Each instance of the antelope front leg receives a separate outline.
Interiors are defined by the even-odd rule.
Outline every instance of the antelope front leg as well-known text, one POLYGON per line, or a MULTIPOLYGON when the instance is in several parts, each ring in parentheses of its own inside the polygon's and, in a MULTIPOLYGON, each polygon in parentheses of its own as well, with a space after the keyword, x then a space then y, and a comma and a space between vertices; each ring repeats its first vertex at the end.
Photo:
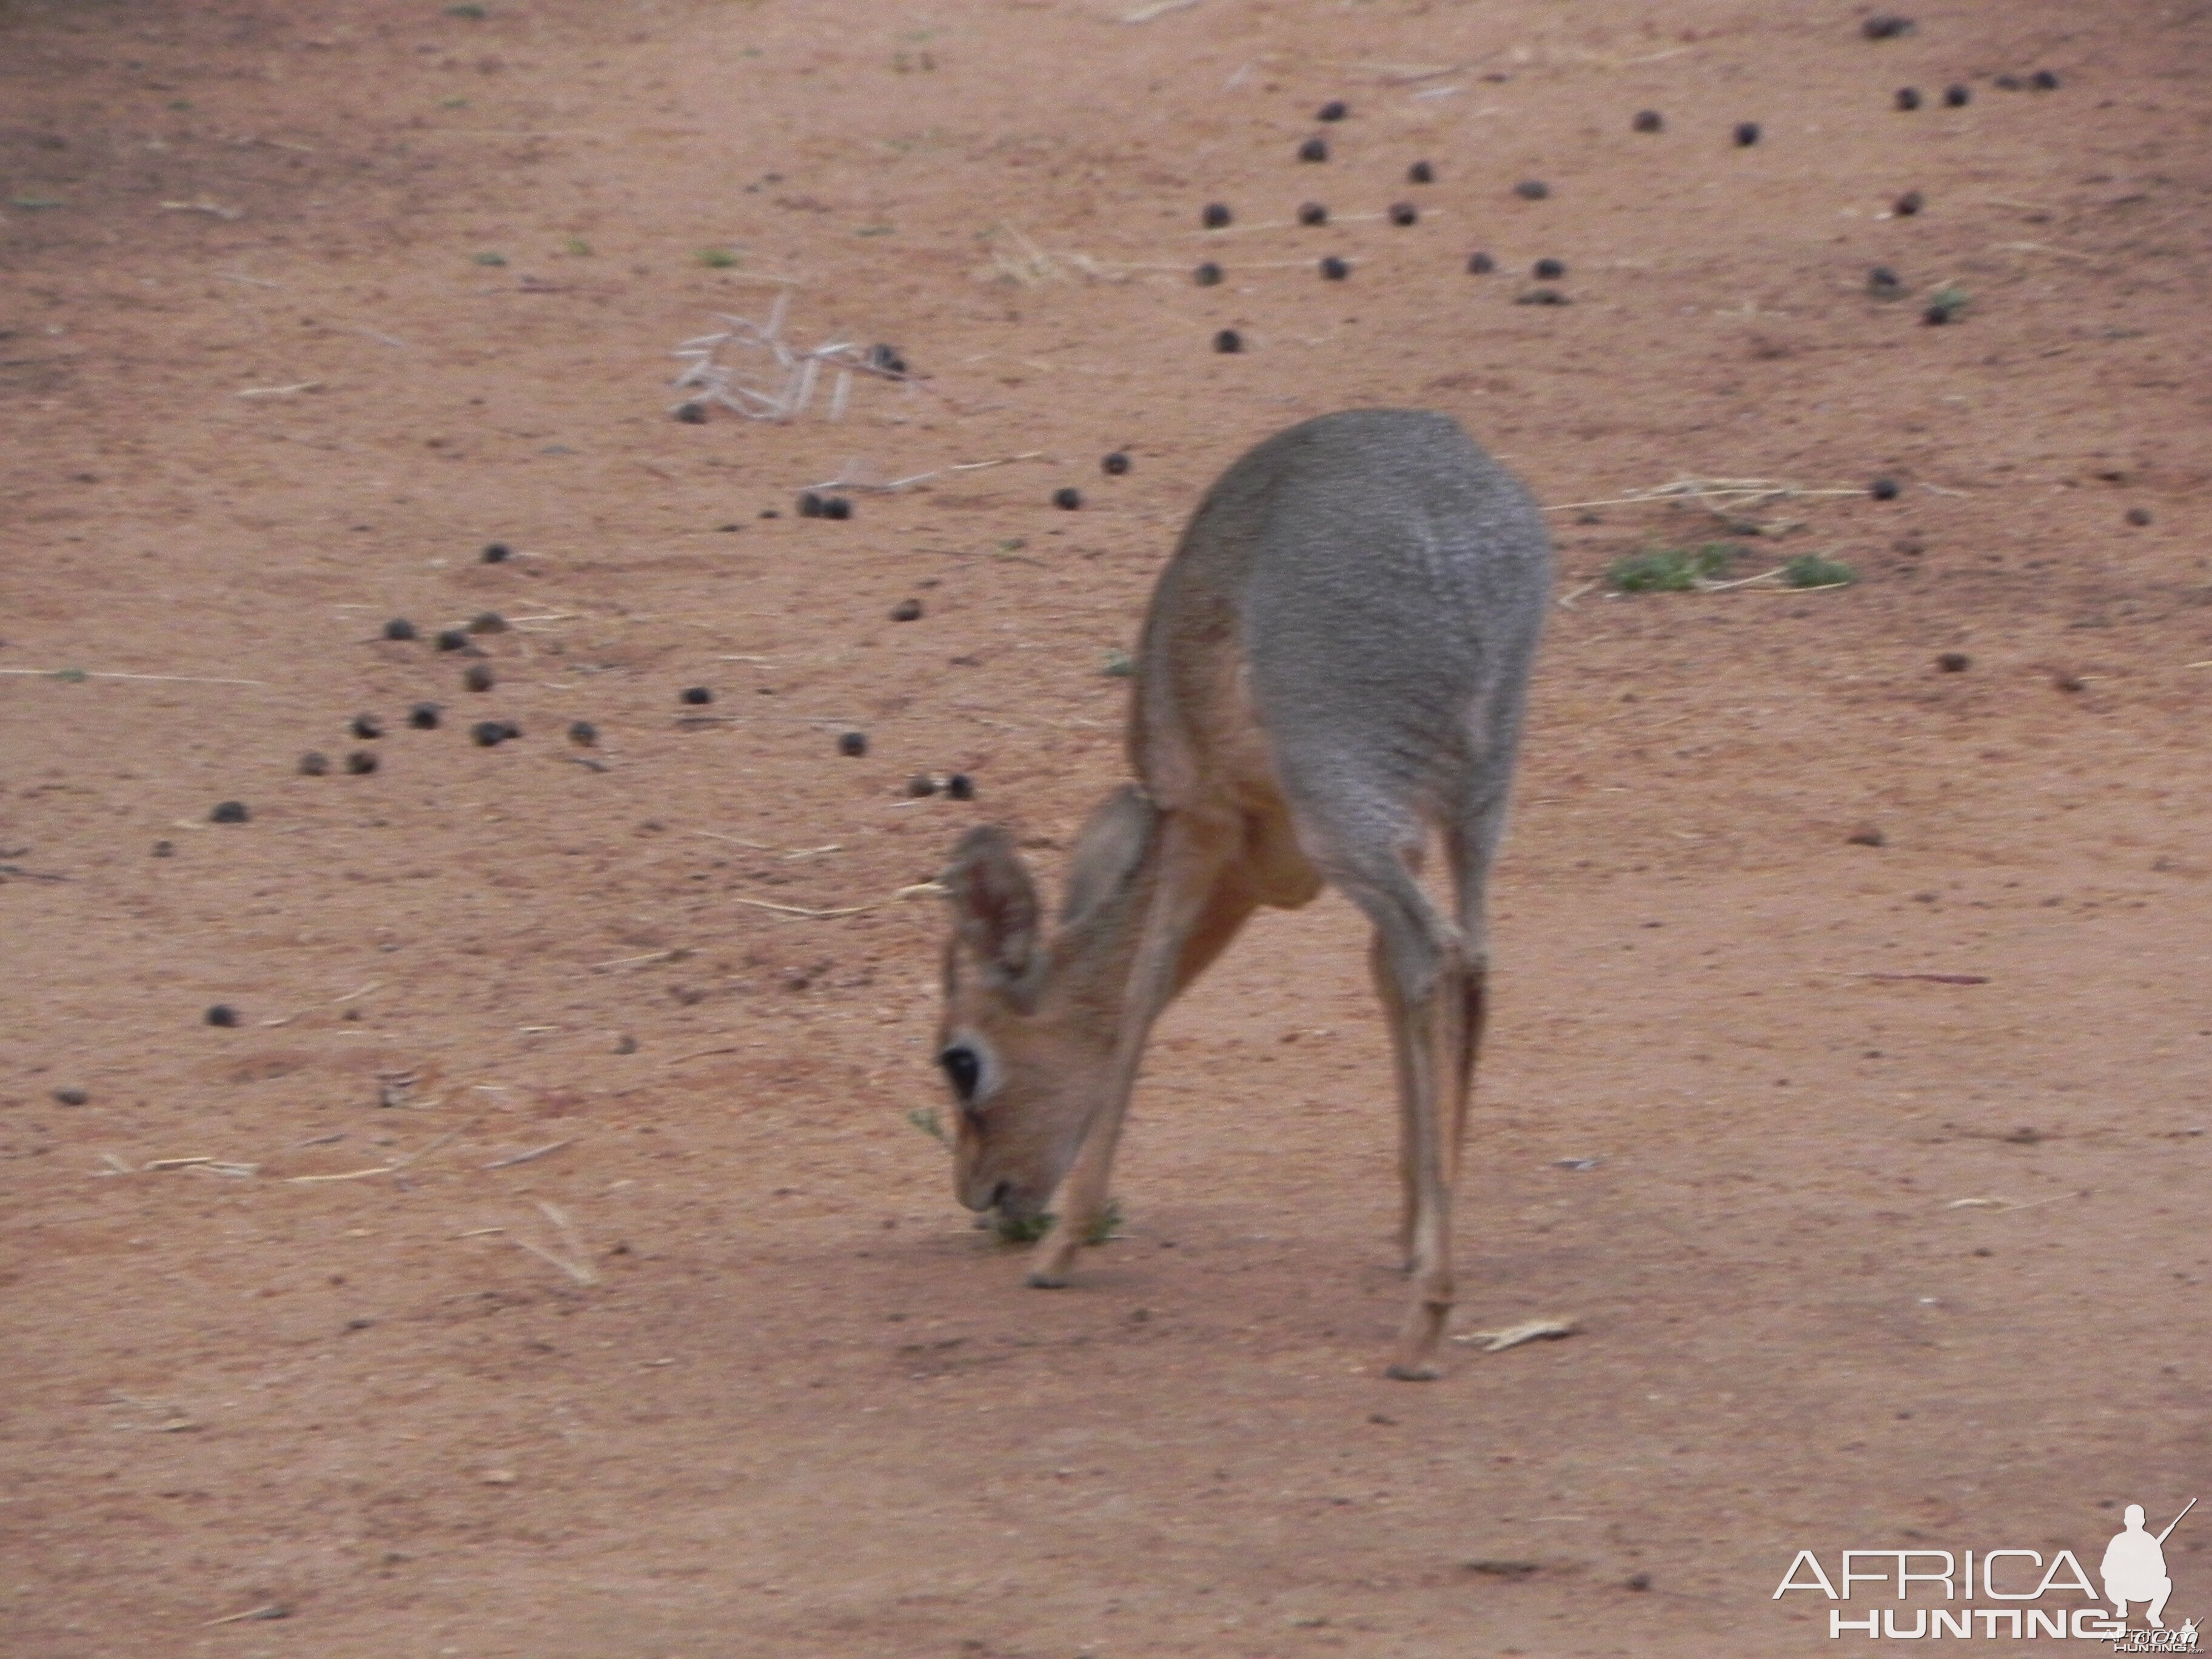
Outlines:
POLYGON ((1119 1106, 1103 1109, 1086 1138, 1059 1196, 1059 1209, 1052 1228, 1036 1245, 1025 1283, 1033 1288, 1060 1288, 1067 1285, 1078 1251, 1091 1239, 1106 1212, 1111 1168, 1127 1105, 1126 1095, 1119 1106))
POLYGON ((1060 1288, 1067 1283, 1076 1256, 1105 1214, 1112 1164, 1150 1027, 1187 978, 1179 972, 1187 946, 1214 907, 1216 883, 1227 862, 1221 828, 1176 812, 1164 815, 1159 828, 1156 883, 1133 955, 1107 1075, 1105 1097, 1091 1120, 1071 1172, 1062 1183, 1054 1225, 1036 1247, 1026 1284, 1036 1288, 1060 1288))

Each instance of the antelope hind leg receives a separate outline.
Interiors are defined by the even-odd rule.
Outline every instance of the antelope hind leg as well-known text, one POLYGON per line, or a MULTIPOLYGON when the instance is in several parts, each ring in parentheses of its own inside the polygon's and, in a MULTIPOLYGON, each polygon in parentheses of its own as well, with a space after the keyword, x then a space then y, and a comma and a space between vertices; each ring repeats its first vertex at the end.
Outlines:
POLYGON ((1450 1225, 1455 1117, 1452 1106, 1464 1044, 1462 1030, 1467 1018, 1466 966, 1455 945, 1440 952, 1433 982, 1419 996, 1407 999, 1401 987, 1410 1088, 1405 1111, 1416 1205, 1413 1227, 1412 1299, 1388 1376, 1401 1381, 1429 1381, 1438 1376, 1435 1360, 1455 1299, 1450 1225))

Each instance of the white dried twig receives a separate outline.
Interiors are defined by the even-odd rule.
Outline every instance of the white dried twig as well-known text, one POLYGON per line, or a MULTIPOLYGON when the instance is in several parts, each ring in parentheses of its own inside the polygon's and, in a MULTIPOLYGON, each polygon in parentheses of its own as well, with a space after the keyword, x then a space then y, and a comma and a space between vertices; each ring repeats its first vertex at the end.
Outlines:
POLYGON ((837 339, 806 349, 795 347, 783 336, 791 289, 779 290, 765 321, 716 313, 729 328, 681 343, 671 355, 686 362, 672 384, 692 393, 671 411, 689 404, 715 403, 748 418, 787 422, 802 416, 811 404, 825 367, 832 375, 829 419, 842 419, 856 374, 902 382, 910 378, 902 367, 891 367, 877 349, 837 339))

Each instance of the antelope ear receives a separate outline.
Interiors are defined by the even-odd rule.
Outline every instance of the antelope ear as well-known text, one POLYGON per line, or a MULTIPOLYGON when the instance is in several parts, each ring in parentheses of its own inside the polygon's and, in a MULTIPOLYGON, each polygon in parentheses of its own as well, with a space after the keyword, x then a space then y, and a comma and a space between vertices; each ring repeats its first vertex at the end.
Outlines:
POLYGON ((980 826, 968 831, 957 846, 942 880, 952 907, 957 938, 983 969, 988 978, 1000 988, 1011 988, 1026 980, 1038 958, 1040 909, 1036 889, 1007 832, 997 826, 980 826))
POLYGON ((1106 799, 1083 829, 1071 861, 1060 915, 1062 927, 1079 927, 1108 901, 1121 892, 1136 876, 1149 848, 1159 813, 1151 799, 1135 785, 1125 785, 1106 799))

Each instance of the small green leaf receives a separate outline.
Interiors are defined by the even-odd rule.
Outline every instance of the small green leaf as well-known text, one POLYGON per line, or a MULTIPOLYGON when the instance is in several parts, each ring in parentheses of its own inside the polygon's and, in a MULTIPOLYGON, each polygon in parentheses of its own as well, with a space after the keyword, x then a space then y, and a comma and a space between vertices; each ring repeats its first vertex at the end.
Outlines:
MULTIPOLYGON (((993 1227, 1001 1242, 1011 1244, 1031 1243, 1046 1236, 1058 1218, 1055 1214, 1047 1212, 1020 1219, 1011 1218, 1001 1213, 994 1213, 993 1227)), ((1095 1219, 1083 1240, 1087 1246, 1100 1246, 1117 1236, 1125 1218, 1117 1199, 1109 1199, 1103 1213, 1095 1219)))
POLYGON ((1805 589, 1832 587, 1848 585, 1856 580, 1856 572, 1848 565, 1817 554, 1807 554, 1792 560, 1784 567, 1782 576, 1784 585, 1792 588, 1805 589))
POLYGON ((1654 546, 1614 562, 1607 570, 1607 580, 1620 592, 1684 592, 1717 577, 1725 571, 1740 550, 1725 542, 1711 542, 1694 547, 1654 546))

